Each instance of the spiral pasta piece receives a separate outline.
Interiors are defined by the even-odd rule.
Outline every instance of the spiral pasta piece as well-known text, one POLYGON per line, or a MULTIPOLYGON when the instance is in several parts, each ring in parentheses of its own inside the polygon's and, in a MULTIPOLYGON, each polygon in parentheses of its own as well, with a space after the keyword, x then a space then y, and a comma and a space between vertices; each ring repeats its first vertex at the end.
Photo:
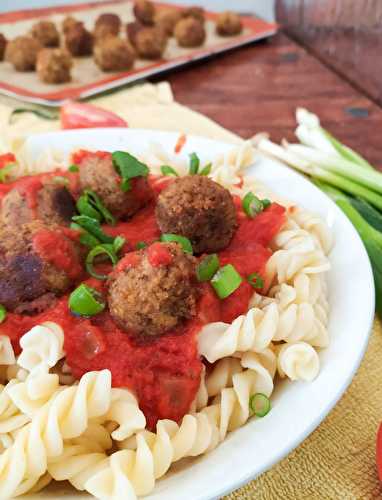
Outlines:
POLYGON ((0 365, 11 365, 15 363, 16 361, 12 345, 10 341, 9 337, 8 337, 4 335, 0 335, 0 365))
POLYGON ((269 396, 273 389, 273 377, 261 363, 256 353, 245 353, 240 360, 241 369, 240 373, 231 373, 225 378, 233 386, 222 389, 214 399, 213 403, 197 413, 184 416, 180 425, 170 420, 158 421, 155 434, 144 429, 120 445, 126 448, 111 455, 107 466, 93 475, 85 484, 85 489, 97 498, 108 499, 117 499, 124 492, 123 498, 134 499, 138 495, 148 494, 154 488, 155 480, 163 476, 168 470, 173 462, 185 457, 197 456, 213 449, 223 440, 228 432, 244 424, 250 416, 249 399, 255 392, 261 392, 269 396))
POLYGON ((298 342, 294 343, 288 343, 281 346, 278 351, 277 361, 278 371, 281 377, 287 377, 294 381, 296 380, 311 381, 315 379, 319 372, 320 364, 318 355, 315 349, 309 344, 305 342, 298 342))
POLYGON ((78 437, 85 431, 91 419, 100 417, 109 411, 111 395, 111 374, 107 369, 99 372, 89 372, 84 375, 77 386, 66 387, 59 391, 39 410, 30 423, 21 428, 16 437, 14 444, 6 450, 0 457, 0 498, 7 498, 21 494, 31 488, 47 470, 48 459, 59 456, 64 450, 64 440, 78 437))
POLYGON ((305 230, 314 237, 321 248, 326 255, 329 253, 333 246, 334 240, 333 235, 328 226, 321 218, 302 208, 294 206, 294 208, 289 210, 289 218, 297 224, 301 228, 305 230))
POLYGON ((65 356, 63 348, 64 340, 64 333, 61 327, 57 324, 53 322, 46 322, 36 326, 20 338, 20 344, 22 351, 18 359, 18 365, 30 372, 35 371, 47 371, 55 365, 59 360, 65 356))
POLYGON ((12 388, 19 384, 13 379, 5 386, 0 386, 0 436, 2 436, 3 446, 7 443, 9 444, 13 440, 6 439, 4 435, 6 435, 24 426, 30 420, 29 416, 25 414, 15 405, 10 396, 10 392, 12 388))

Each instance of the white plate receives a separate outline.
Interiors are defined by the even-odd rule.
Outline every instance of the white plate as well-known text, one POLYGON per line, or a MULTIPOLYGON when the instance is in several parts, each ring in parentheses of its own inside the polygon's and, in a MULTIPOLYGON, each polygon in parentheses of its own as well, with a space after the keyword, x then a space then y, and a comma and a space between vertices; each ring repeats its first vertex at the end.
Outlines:
MULTIPOLYGON (((352 225, 335 204, 304 178, 283 165, 268 159, 263 159, 251 168, 256 176, 276 192, 317 213, 327 221, 336 238, 335 246, 330 256, 332 267, 328 277, 331 309, 329 329, 331 345, 320 353, 321 369, 319 376, 311 383, 284 381, 277 385, 272 400, 272 410, 264 419, 253 419, 243 427, 230 434, 217 449, 206 455, 181 466, 177 466, 163 479, 159 481, 153 493, 146 498, 152 500, 207 500, 223 495, 240 486, 267 470, 293 450, 317 427, 336 403, 349 385, 364 355, 374 315, 374 286, 369 261, 361 241, 352 225)), ((133 153, 141 150, 153 141, 161 144, 166 150, 173 151, 178 134, 154 131, 117 129, 92 129, 61 132, 32 136, 28 139, 27 148, 35 158, 47 145, 67 152, 78 146, 108 150, 125 149, 133 153)), ((196 137, 189 137, 181 154, 186 155, 195 150, 204 162, 228 150, 233 146, 223 143, 196 137)), ((55 489, 55 495, 39 493, 38 498, 56 498, 61 494, 55 489)), ((70 495, 66 494, 65 498, 80 498, 81 494, 70 495)))

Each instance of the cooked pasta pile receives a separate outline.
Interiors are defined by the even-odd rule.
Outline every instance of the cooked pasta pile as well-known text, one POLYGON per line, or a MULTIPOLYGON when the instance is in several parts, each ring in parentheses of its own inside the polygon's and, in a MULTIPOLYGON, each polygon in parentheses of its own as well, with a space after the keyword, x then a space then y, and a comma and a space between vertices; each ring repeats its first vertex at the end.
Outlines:
MULTIPOLYGON (((189 412, 179 423, 168 420, 158 420, 155 433, 146 430, 146 420, 134 396, 129 390, 112 388, 110 371, 87 372, 79 381, 74 381, 64 361, 64 333, 58 324, 47 322, 33 328, 21 338, 21 355, 16 358, 9 339, 0 335, 0 375, 3 383, 0 387, 0 498, 8 498, 41 489, 53 479, 57 481, 67 480, 76 488, 103 499, 132 499, 149 493, 154 488, 156 480, 164 476, 173 463, 186 457, 194 457, 213 450, 230 432, 245 424, 251 416, 249 400, 255 392, 271 397, 276 374, 294 380, 312 381, 318 375, 320 364, 317 349, 327 347, 329 340, 327 328, 329 309, 325 276, 330 267, 328 257, 332 244, 331 234, 322 220, 302 209, 289 205, 286 223, 271 244, 273 253, 267 264, 266 271, 270 285, 266 296, 254 294, 248 312, 235 319, 232 324, 217 322, 204 326, 198 336, 199 354, 212 364, 212 369, 203 373, 200 388, 189 412)), ((252 151, 248 143, 214 160, 210 176, 236 194, 244 195, 250 185, 254 192, 262 192, 265 188, 246 176, 240 189, 236 186, 243 171, 252 161, 252 151)), ((143 159, 157 172, 161 164, 171 165, 181 174, 187 171, 179 156, 168 156, 158 145, 152 147, 143 159)))

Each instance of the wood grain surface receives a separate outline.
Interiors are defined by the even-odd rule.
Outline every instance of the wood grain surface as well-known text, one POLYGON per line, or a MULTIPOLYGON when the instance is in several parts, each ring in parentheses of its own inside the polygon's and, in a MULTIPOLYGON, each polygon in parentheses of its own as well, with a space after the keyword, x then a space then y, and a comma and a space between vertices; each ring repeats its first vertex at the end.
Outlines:
POLYGON ((274 140, 278 141, 285 137, 291 140, 294 136, 295 120, 294 114, 296 107, 302 106, 320 115, 323 124, 341 140, 358 151, 366 157, 376 166, 382 169, 381 143, 380 132, 382 125, 382 110, 343 79, 318 61, 304 49, 281 33, 269 41, 255 44, 212 59, 208 62, 193 65, 167 76, 173 87, 176 100, 206 115, 241 136, 247 138, 261 131, 268 131, 274 140))
POLYGON ((287 31, 301 43, 307 46, 325 62, 361 88, 382 105, 382 69, 380 61, 380 55, 382 47, 382 0, 276 0, 277 18, 287 31))

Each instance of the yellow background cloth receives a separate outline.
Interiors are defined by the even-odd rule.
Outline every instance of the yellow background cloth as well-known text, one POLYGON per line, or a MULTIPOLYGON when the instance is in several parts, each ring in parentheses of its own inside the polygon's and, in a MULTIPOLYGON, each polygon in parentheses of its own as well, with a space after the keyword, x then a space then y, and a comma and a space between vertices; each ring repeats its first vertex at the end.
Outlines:
MULTIPOLYGON (((227 496, 225 500, 253 499, 266 500, 365 500, 382 498, 382 488, 376 472, 375 453, 376 432, 382 417, 382 330, 380 321, 376 319, 367 352, 359 370, 350 386, 340 401, 319 427, 292 453, 269 471, 240 489, 227 496)), ((169 85, 164 82, 157 85, 146 84, 128 89, 94 100, 95 104, 117 112, 128 121, 130 127, 176 131, 208 137, 238 144, 241 139, 204 116, 175 102, 169 85)), ((32 115, 21 115, 11 127, 8 122, 11 110, 18 106, 12 100, 1 98, 0 103, 0 136, 3 140, 2 149, 18 149, 27 134, 59 129, 59 122, 44 121, 32 115)))

